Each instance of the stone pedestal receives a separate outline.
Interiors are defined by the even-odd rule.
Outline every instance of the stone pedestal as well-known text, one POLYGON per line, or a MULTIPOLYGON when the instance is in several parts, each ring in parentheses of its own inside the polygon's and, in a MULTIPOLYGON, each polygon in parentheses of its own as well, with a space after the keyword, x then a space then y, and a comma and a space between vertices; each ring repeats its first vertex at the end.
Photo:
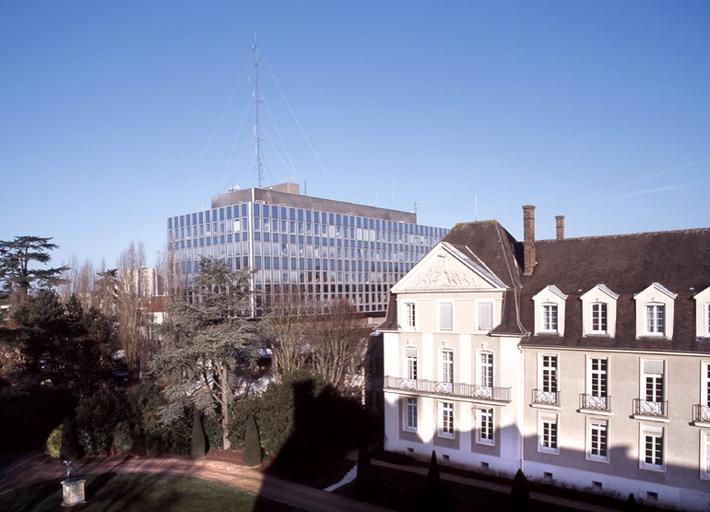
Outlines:
POLYGON ((70 478, 62 481, 63 497, 62 507, 70 507, 76 505, 85 503, 85 480, 80 478, 70 478))

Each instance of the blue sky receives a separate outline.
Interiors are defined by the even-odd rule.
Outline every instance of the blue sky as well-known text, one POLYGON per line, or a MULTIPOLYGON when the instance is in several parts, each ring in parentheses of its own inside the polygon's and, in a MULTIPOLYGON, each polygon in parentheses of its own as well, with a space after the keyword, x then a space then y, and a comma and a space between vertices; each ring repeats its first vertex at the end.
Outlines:
POLYGON ((478 218, 499 218, 515 236, 521 236, 522 203, 537 204, 537 234, 541 238, 554 236, 554 214, 566 214, 568 236, 708 226, 707 200, 710 182, 710 2, 286 2, 54 2, 0 1, 0 200, 4 213, 0 221, 0 238, 29 233, 56 237, 59 262, 72 256, 112 262, 131 239, 143 241, 150 261, 163 246, 167 216, 208 207, 210 196, 235 184, 245 187, 256 185, 251 137, 250 47, 256 31, 262 56, 264 152, 268 181, 307 181, 308 194, 411 210, 417 201, 420 223, 445 227, 476 217, 475 200, 478 196, 478 218))

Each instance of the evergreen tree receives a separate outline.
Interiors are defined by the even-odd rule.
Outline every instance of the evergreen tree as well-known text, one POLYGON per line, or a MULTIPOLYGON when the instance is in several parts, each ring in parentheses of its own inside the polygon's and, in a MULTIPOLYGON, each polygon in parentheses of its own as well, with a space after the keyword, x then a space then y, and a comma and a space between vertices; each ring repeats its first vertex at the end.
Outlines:
POLYGON ((630 493, 627 500, 624 505, 623 510, 627 512, 634 512, 638 510, 637 502, 633 493, 630 493))
POLYGON ((75 461, 81 458, 83 454, 78 440, 74 418, 68 415, 64 417, 62 429, 61 459, 70 460, 75 461))
POLYGON ((51 259, 49 252, 59 247, 51 241, 52 237, 26 236, 17 236, 11 241, 0 240, 0 280, 2 281, 0 289, 9 294, 16 294, 20 302, 25 302, 30 292, 34 287, 45 288, 50 288, 60 283, 62 274, 68 267, 32 268, 32 264, 47 264, 51 259))
POLYGON ((249 273, 245 271, 233 271, 220 261, 204 257, 200 262, 200 274, 194 279, 189 302, 186 297, 171 301, 162 330, 163 335, 161 349, 154 357, 151 370, 166 383, 165 394, 169 405, 163 409, 164 420, 170 421, 181 416, 187 396, 193 406, 206 413, 217 413, 222 427, 222 447, 227 450, 231 444, 229 438, 229 407, 234 395, 235 385, 234 373, 242 362, 252 360, 258 356, 257 347, 258 323, 250 319, 250 306, 249 273))
POLYGON ((516 473, 513 482, 510 498, 510 510, 514 512, 529 510, 530 508, 530 493, 528 481, 521 468, 516 473))
POLYGON ((369 498, 372 490, 372 480, 371 461, 369 451, 366 443, 361 443, 358 453, 357 468, 357 474, 355 484, 355 498, 359 500, 365 500, 369 498))
POLYGON ((418 507, 420 511, 441 510, 448 510, 448 503, 445 499, 437 459, 436 452, 434 449, 431 456, 429 468, 425 484, 424 483, 423 494, 418 507))
POLYGON ((244 463, 248 466, 257 466, 261 464, 262 460, 262 449, 260 441, 259 435, 254 415, 250 415, 247 420, 245 436, 244 463))
POLYGON ((202 421, 201 414, 198 410, 194 410, 193 415, 193 424, 191 438, 191 458, 196 460, 206 455, 206 437, 202 421))

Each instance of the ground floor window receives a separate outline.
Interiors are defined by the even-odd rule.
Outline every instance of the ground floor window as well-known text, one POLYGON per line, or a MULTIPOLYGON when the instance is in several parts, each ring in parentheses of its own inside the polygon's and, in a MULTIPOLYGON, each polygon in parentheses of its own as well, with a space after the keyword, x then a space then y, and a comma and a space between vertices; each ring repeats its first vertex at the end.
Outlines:
POLYGON ((476 438, 478 443, 492 445, 494 444, 494 408, 480 408, 475 411, 477 416, 477 434, 476 438))
POLYGON ((407 398, 405 405, 405 430, 412 431, 416 431, 418 426, 418 406, 416 398, 407 398))
POLYGON ((444 437, 454 437, 454 404, 451 402, 439 402, 439 434, 444 437))
POLYGON ((643 469, 661 471, 665 469, 664 444, 664 431, 663 427, 641 425, 640 446, 639 445, 640 457, 640 467, 643 469))
POLYGON ((558 441, 558 429, 559 431, 558 416, 555 414, 542 414, 539 416, 538 427, 538 437, 539 441, 538 446, 540 452, 550 453, 559 454, 558 441))
POLYGON ((608 422, 605 420, 590 419, 588 422, 587 437, 587 458, 590 460, 601 461, 605 462, 608 461, 608 422))

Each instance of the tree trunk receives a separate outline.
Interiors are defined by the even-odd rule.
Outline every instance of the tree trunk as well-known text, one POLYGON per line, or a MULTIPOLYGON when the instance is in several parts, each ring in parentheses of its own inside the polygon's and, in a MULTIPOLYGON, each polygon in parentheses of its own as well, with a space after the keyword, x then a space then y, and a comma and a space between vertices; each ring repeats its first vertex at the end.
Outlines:
POLYGON ((221 415, 222 435, 223 449, 226 450, 230 449, 231 445, 229 438, 229 397, 228 374, 226 365, 222 364, 220 371, 221 397, 221 415))

